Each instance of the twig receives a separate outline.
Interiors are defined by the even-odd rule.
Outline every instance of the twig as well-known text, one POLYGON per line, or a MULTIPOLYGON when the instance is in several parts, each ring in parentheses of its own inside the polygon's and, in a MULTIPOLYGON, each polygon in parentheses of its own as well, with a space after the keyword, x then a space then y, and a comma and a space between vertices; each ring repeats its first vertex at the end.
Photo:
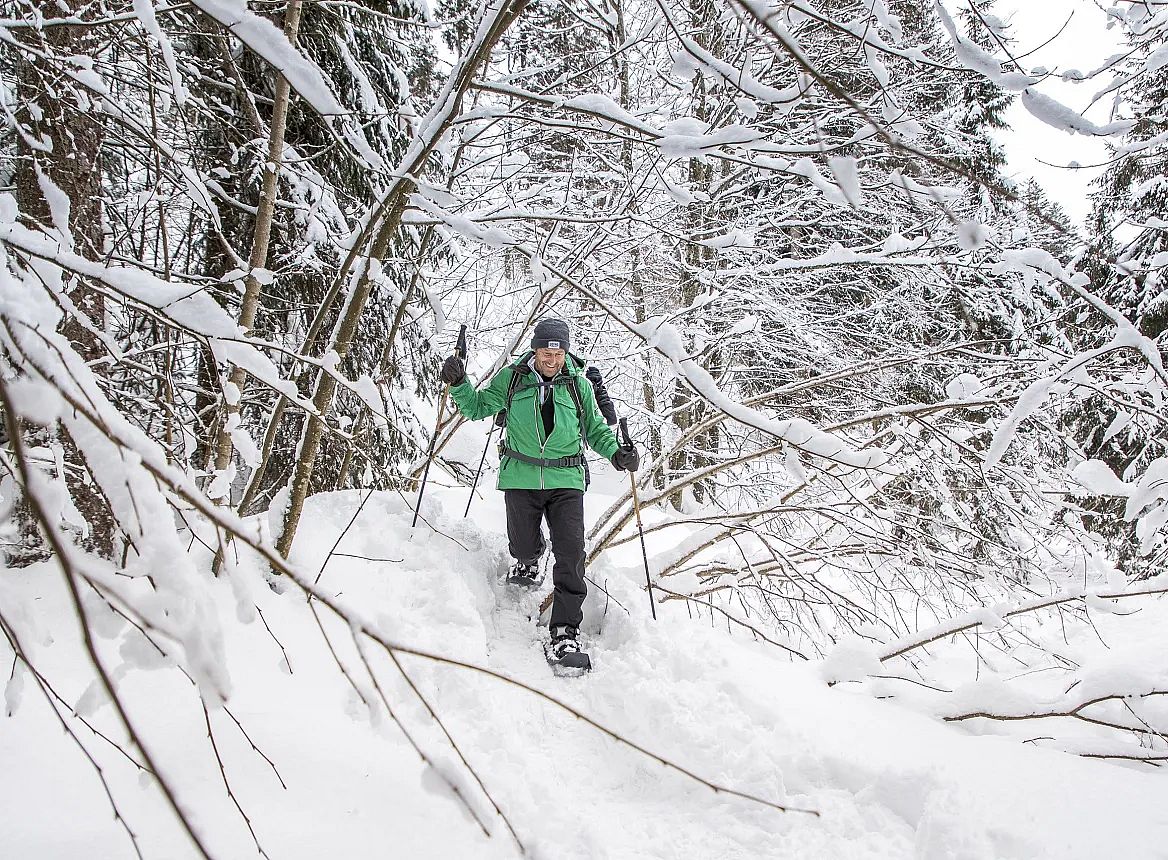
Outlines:
MULTIPOLYGON (((385 650, 396 668, 428 713, 430 717, 438 726, 459 759, 475 780, 481 790, 508 829, 522 853, 526 855, 526 848, 506 815, 490 793, 475 768, 471 765, 443 722, 428 700, 419 689, 399 661, 393 647, 379 638, 370 637, 385 650)), ((370 631, 364 630, 367 636, 370 631)))
MULTIPOLYGON (((173 493, 213 523, 233 532, 274 568, 284 574, 299 588, 352 626, 357 626, 365 634, 385 648, 477 672, 524 690, 559 707, 623 745, 719 793, 740 797, 780 811, 799 812, 819 816, 818 811, 782 805, 708 781, 689 770, 645 749, 546 693, 493 670, 390 642, 349 616, 330 594, 321 590, 274 549, 254 536, 239 517, 211 502, 193 486, 185 472, 148 450, 142 451, 141 465, 173 493)), ((90 407, 62 387, 60 394, 78 413, 88 419, 90 407)), ((119 428, 107 428, 111 442, 127 447, 132 447, 121 435, 119 428)), ((35 368, 47 379, 52 380, 55 376, 47 369, 35 368)), ((7 393, 0 379, 0 394, 7 393)), ((9 407, 6 415, 13 415, 9 407)))
MULTIPOLYGON (((62 715, 53 699, 57 699, 66 710, 70 710, 64 701, 49 687, 46 680, 27 660, 16 636, 15 631, 0 612, 0 630, 5 636, 17 657, 28 668, 64 732, 73 742, 87 760, 97 776, 109 803, 115 820, 122 828, 130 840, 138 860, 145 860, 136 835, 121 812, 114 797, 103 768, 85 746, 62 715)), ((120 749, 117 745, 99 733, 83 719, 84 724, 101 737, 120 749)), ((122 751, 139 769, 143 767, 122 751)))
POLYGON ((251 821, 237 799, 228 779, 223 761, 216 742, 208 710, 204 702, 202 706, 208 738, 216 760, 223 784, 229 797, 244 821, 259 854, 265 858, 269 857, 259 841, 251 821))
POLYGON ((490 830, 481 819, 477 811, 460 789, 435 763, 411 734, 394 711, 390 703, 382 685, 373 670, 358 636, 354 635, 353 640, 359 656, 372 683, 391 720, 395 723, 407 741, 426 765, 430 767, 434 774, 443 781, 467 811, 486 836, 490 837, 490 830))
POLYGON ((712 602, 689 595, 679 593, 666 588, 656 583, 654 588, 676 599, 682 599, 706 606, 712 610, 716 610, 726 617, 728 621, 733 622, 749 630, 762 640, 806 661, 809 659, 805 654, 792 647, 771 639, 752 625, 737 618, 712 602))
POLYGON ((283 645, 273 632, 267 621, 261 608, 257 605, 254 606, 260 619, 272 640, 277 644, 282 653, 285 665, 287 667, 289 674, 294 674, 287 652, 283 645))
POLYGON ((136 730, 97 651, 88 619, 76 582, 77 573, 72 548, 59 533, 55 522, 50 519, 41 501, 39 482, 43 479, 27 465, 25 447, 6 379, 0 379, 0 400, 4 408, 4 419, 25 490, 26 501, 39 524, 57 559, 81 633, 84 647, 92 665, 120 720, 153 775, 168 804, 199 853, 206 860, 213 860, 187 815, 178 803, 174 790, 156 765, 151 754, 136 730))
POLYGON ((325 569, 335 553, 337 548, 359 516, 372 495, 373 490, 369 489, 344 528, 340 533, 322 563, 313 584, 318 583, 325 569))
POLYGON ((384 647, 396 653, 407 654, 432 661, 476 672, 526 691, 558 707, 622 745, 628 747, 668 768, 673 770, 710 789, 716 793, 739 797, 782 812, 797 812, 819 817, 820 813, 816 810, 779 804, 751 794, 735 790, 709 781, 680 765, 641 746, 591 718, 559 699, 516 679, 491 669, 445 656, 382 641, 366 629, 364 632, 384 647))

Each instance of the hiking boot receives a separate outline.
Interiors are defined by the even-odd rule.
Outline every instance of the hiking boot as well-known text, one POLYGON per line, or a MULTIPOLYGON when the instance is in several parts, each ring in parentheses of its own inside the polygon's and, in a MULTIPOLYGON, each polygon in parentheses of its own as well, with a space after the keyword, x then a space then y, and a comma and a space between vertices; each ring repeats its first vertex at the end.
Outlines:
POLYGON ((546 658, 557 674, 581 674, 590 670, 591 666, 589 655, 582 650, 577 638, 577 629, 568 626, 558 625, 550 628, 551 640, 546 649, 546 658))
POLYGON ((533 563, 518 561, 510 568, 507 578, 508 584, 518 588, 530 590, 538 587, 542 584, 544 577, 540 570, 538 560, 533 563))
POLYGON ((550 628, 551 638, 550 649, 556 659, 560 659, 569 653, 580 653, 581 649, 577 639, 578 633, 576 629, 568 626, 558 626, 550 628))

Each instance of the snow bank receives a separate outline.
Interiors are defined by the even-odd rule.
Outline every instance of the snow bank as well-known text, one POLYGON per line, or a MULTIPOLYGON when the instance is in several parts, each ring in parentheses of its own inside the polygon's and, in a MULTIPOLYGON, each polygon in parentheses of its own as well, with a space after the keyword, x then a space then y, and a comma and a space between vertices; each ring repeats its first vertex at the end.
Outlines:
MULTIPOLYGON (((491 584, 505 558, 501 499, 493 492, 474 504, 474 520, 462 518, 466 490, 431 486, 421 512, 430 525, 409 529, 411 499, 376 492, 353 521, 364 492, 312 497, 293 554, 304 569, 321 569, 320 586, 394 639, 495 670, 548 694, 647 749, 713 781, 768 799, 818 809, 823 817, 787 814, 710 790, 602 735, 562 708, 499 680, 413 657, 398 658, 533 856, 573 860, 620 858, 898 857, 1077 858, 1157 856, 1168 835, 1168 785, 1159 777, 994 738, 971 737, 934 719, 824 681, 820 666, 796 666, 746 635, 730 636, 671 602, 650 622, 635 568, 602 556, 590 573, 612 596, 593 590, 584 619, 597 670, 589 677, 566 682, 549 676, 533 620, 539 599, 513 601, 491 584)), ((209 717, 231 786, 272 860, 393 854, 414 858, 514 858, 518 849, 466 767, 391 664, 367 640, 359 650, 348 626, 320 611, 320 625, 296 591, 269 589, 263 568, 245 556, 235 571, 245 589, 219 579, 208 584, 227 637, 226 660, 235 685, 227 706, 248 737, 222 712, 209 717), (241 595, 262 613, 262 621, 235 622, 241 595), (434 764, 423 763, 394 721, 400 721, 434 764), (450 787, 468 797, 472 816, 450 787)), ((25 677, 9 686, 15 709, 0 735, 6 778, 0 785, 5 852, 44 859, 133 856, 94 776, 25 677), (66 803, 71 813, 64 827, 57 811, 66 803)), ((173 671, 128 664, 119 684, 216 856, 252 856, 255 844, 225 790, 207 739, 207 723, 188 682, 173 671)), ((45 565, 0 579, 7 620, 25 618, 10 607, 29 607, 56 635, 30 649, 40 664, 70 678, 60 691, 72 703, 86 687, 86 665, 56 571, 45 565)), ((140 785, 137 769, 66 714, 101 764, 147 858, 194 856, 148 783, 140 785)), ((100 647, 111 655, 134 635, 112 627, 100 647)), ((110 730, 110 710, 99 705, 90 719, 110 730)))

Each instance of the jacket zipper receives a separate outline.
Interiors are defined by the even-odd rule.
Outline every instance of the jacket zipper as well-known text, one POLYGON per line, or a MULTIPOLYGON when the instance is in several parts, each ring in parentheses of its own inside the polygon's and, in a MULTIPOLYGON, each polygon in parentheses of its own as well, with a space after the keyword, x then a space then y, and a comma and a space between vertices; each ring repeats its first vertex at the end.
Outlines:
MULTIPOLYGON (((537 396, 533 400, 535 411, 537 438, 541 436, 542 415, 540 398, 538 395, 543 389, 537 388, 537 396)), ((545 489, 544 482, 545 484, 544 466, 539 466, 540 478, 540 491, 545 489)), ((540 460, 546 459, 544 456, 547 440, 545 437, 541 444, 541 449, 540 460)))

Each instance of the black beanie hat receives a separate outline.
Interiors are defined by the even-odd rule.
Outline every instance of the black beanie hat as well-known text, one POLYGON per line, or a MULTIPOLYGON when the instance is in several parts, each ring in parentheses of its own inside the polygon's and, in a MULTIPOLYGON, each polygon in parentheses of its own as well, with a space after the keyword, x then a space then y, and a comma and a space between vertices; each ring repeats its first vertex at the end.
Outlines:
POLYGON ((568 324, 558 319, 546 318, 536 324, 530 344, 531 349, 547 348, 568 350, 570 341, 568 324))

